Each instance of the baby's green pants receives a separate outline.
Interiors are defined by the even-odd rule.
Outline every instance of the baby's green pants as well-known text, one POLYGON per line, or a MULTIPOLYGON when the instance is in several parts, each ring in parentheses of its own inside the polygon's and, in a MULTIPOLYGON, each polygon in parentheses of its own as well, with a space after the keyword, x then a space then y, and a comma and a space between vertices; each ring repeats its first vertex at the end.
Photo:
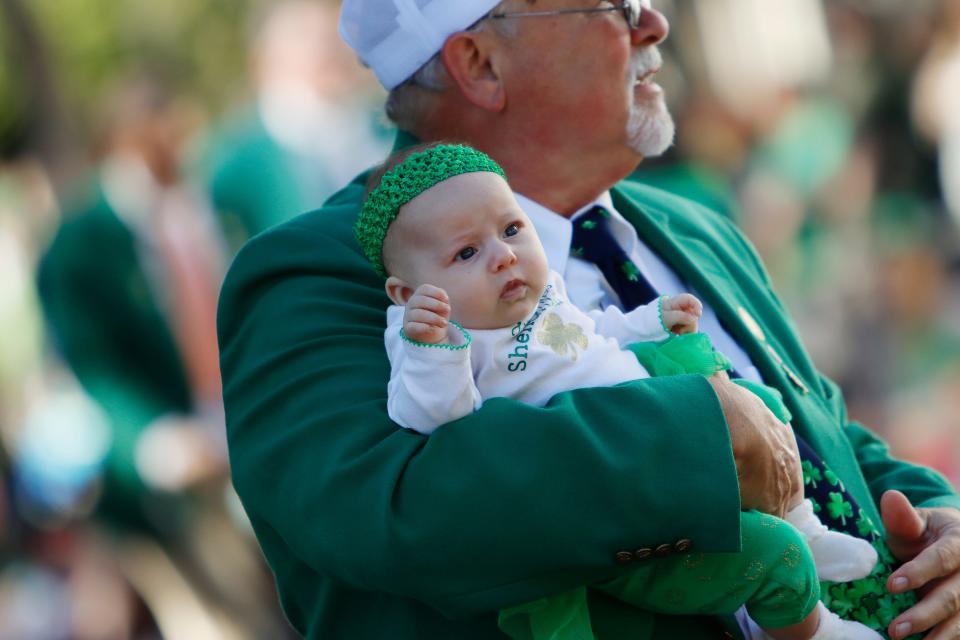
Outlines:
MULTIPOLYGON (((778 628, 798 623, 809 615, 819 601, 820 589, 812 556, 799 531, 781 519, 754 511, 741 512, 742 551, 738 553, 693 553, 649 560, 627 574, 598 585, 591 586, 639 608, 666 614, 731 614, 744 605, 753 620, 765 628, 778 628)), ((515 640, 589 640, 593 638, 586 602, 586 591, 582 588, 502 611, 500 615, 500 628, 515 640)))

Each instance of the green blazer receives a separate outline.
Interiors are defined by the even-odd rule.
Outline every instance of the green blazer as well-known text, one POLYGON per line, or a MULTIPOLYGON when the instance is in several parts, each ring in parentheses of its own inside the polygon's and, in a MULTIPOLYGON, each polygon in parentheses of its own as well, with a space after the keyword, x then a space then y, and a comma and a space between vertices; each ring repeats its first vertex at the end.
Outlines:
MULTIPOLYGON (((542 409, 505 399, 488 400, 481 410, 425 436, 399 428, 386 415, 386 389, 389 372, 383 337, 387 300, 382 283, 361 254, 352 232, 366 176, 360 176, 324 206, 260 235, 245 246, 230 269, 220 298, 219 331, 229 444, 234 482, 276 579, 284 609, 295 628, 309 638, 473 639, 502 637, 496 625, 498 609, 624 574, 641 560, 618 565, 618 554, 691 540, 693 552, 727 552, 739 550, 739 492, 729 436, 717 398, 703 376, 664 377, 560 394, 542 409)), ((917 505, 960 505, 947 482, 934 472, 891 459, 885 445, 859 425, 848 422, 839 388, 818 374, 750 244, 729 221, 696 204, 635 182, 623 182, 612 191, 615 205, 672 267, 706 299, 771 383, 783 392, 798 432, 823 456, 877 523, 875 502, 886 488, 902 489, 917 505)), ((669 617, 636 610, 591 591, 591 618, 598 638, 711 638, 739 636, 731 618, 669 617)))

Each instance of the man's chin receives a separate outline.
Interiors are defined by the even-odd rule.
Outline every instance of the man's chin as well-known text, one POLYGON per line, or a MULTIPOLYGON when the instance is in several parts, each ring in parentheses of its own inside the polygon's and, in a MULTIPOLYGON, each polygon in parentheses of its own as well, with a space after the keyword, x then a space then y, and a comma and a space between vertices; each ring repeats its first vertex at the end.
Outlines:
POLYGON ((655 114, 633 114, 627 127, 627 145, 638 154, 644 157, 656 157, 667 151, 673 143, 675 134, 675 127, 672 117, 665 109, 655 114))

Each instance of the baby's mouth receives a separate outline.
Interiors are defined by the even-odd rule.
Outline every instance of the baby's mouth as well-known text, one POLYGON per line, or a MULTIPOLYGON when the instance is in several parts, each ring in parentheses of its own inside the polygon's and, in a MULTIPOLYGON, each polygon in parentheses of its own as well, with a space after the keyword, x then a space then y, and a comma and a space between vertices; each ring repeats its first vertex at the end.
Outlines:
POLYGON ((527 286, 525 282, 519 279, 513 279, 506 283, 501 292, 501 299, 506 300, 513 300, 522 297, 526 292, 527 286))

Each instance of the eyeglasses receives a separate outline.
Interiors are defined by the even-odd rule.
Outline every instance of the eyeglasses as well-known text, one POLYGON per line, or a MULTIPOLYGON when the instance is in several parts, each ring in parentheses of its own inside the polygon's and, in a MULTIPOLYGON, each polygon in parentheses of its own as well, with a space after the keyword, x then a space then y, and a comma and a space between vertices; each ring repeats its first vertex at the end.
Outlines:
POLYGON ((540 17, 582 13, 598 13, 614 11, 622 11, 625 19, 631 29, 638 29, 642 10, 642 0, 624 0, 615 3, 611 1, 610 6, 578 9, 563 9, 551 11, 525 12, 510 12, 490 14, 485 19, 501 19, 519 17, 540 17))

